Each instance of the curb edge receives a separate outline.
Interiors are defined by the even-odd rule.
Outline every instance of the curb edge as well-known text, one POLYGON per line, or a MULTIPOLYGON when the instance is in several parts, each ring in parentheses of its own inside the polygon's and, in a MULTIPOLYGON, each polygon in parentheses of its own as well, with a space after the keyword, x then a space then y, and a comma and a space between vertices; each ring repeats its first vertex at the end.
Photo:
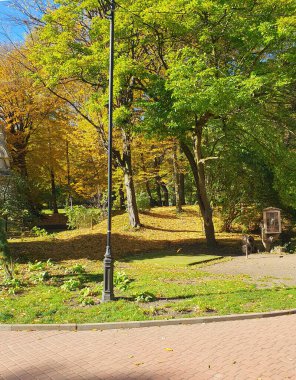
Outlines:
POLYGON ((282 310, 270 312, 243 314, 234 314, 222 316, 205 317, 159 320, 134 321, 122 322, 93 323, 79 324, 72 323, 68 324, 0 324, 0 331, 56 331, 98 331, 120 329, 125 329, 149 327, 159 327, 171 325, 179 325, 207 323, 235 321, 253 319, 266 318, 296 314, 296 309, 292 309, 288 310, 282 310))

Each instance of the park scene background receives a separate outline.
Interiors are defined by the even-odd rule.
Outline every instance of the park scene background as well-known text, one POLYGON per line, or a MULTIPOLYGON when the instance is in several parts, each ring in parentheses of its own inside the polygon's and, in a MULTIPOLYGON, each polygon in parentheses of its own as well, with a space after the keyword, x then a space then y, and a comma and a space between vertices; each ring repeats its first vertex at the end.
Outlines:
POLYGON ((296 308, 295 256, 296 178, 295 119, 295 3, 289 0, 259 2, 247 0, 240 4, 235 1, 120 1, 116 3, 115 20, 113 159, 113 213, 112 253, 115 259, 114 281, 116 302, 102 303, 103 260, 106 244, 109 60, 109 3, 97 1, 64 1, 23 0, 1 2, 2 19, 0 55, 0 155, 1 160, 0 193, 1 232, 0 237, 0 323, 41 323, 94 322, 174 318, 274 310, 296 308), (266 265, 277 257, 288 270, 274 275, 262 268, 256 276, 243 270, 241 241, 244 234, 254 237, 256 248, 248 260, 264 258, 266 265), (267 254, 261 240, 260 229, 263 209, 273 206, 281 210, 282 232, 273 243, 273 250, 267 254), (242 267, 241 273, 212 269, 231 263, 242 267))

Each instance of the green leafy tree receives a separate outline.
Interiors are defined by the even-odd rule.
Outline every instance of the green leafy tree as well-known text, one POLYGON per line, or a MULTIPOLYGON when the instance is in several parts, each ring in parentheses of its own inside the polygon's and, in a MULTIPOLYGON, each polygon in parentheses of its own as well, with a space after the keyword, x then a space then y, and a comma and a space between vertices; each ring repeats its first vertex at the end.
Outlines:
MULTIPOLYGON (((115 144, 113 152, 117 168, 121 169, 124 175, 131 224, 135 226, 139 223, 135 199, 131 148, 135 131, 162 139, 173 138, 178 140, 191 168, 208 245, 216 244, 212 210, 214 198, 212 194, 215 169, 223 178, 225 192, 224 198, 231 197, 231 191, 227 192, 227 182, 236 176, 245 178, 253 167, 259 173, 262 168, 268 168, 270 175, 258 176, 275 190, 285 204, 293 206, 294 170, 291 164, 295 159, 295 148, 293 141, 295 134, 295 104, 291 95, 295 86, 295 2, 291 0, 269 0, 262 2, 247 0, 240 4, 233 0, 228 1, 180 0, 136 1, 121 0, 117 5, 116 27, 115 88, 115 144), (263 161, 262 165, 252 165, 245 157, 255 152, 256 160, 263 161), (240 171, 240 164, 245 164, 245 171, 240 171)), ((53 8, 46 11, 42 25, 35 31, 35 44, 26 43, 34 64, 32 70, 37 80, 57 96, 67 101, 78 114, 97 129, 102 143, 106 147, 106 111, 108 80, 108 55, 109 27, 106 16, 105 2, 60 0, 56 2, 53 8)), ((254 195, 252 202, 259 198, 254 195)))
MULTIPOLYGON (((36 32, 36 43, 31 48, 31 57, 35 66, 32 70, 37 80, 44 84, 52 93, 68 102, 77 113, 81 117, 96 128, 101 142, 106 149, 108 144, 106 131, 107 119, 106 105, 108 96, 108 57, 109 23, 106 17, 106 9, 100 2, 90 1, 85 2, 77 1, 57 1, 58 6, 48 9, 43 19, 45 25, 36 32)), ((123 174, 127 200, 127 207, 131 225, 136 228, 140 223, 137 207, 133 175, 131 143, 133 139, 134 111, 133 104, 137 94, 133 64, 133 60, 139 58, 139 53, 134 50, 130 42, 130 36, 134 31, 130 28, 124 29, 118 28, 117 33, 115 76, 115 99, 114 122, 116 142, 112 153, 115 160, 115 165, 121 169, 123 174)))
POLYGON ((212 245, 216 244, 212 215, 212 209, 208 190, 209 168, 217 160, 225 160, 224 148, 235 144, 237 137, 242 145, 245 138, 253 146, 263 144, 267 148, 275 141, 274 136, 279 139, 276 145, 269 153, 279 159, 283 140, 283 132, 275 122, 275 116, 271 110, 278 111, 280 104, 284 103, 286 93, 293 82, 293 58, 295 54, 294 36, 291 15, 295 14, 295 4, 291 1, 277 1, 271 0, 261 3, 246 0, 240 7, 236 1, 186 1, 177 0, 168 2, 159 1, 154 7, 148 3, 145 9, 136 14, 151 28, 144 27, 149 34, 146 38, 158 53, 153 57, 161 68, 155 73, 151 69, 146 91, 148 100, 143 106, 146 110, 144 123, 147 129, 153 130, 160 135, 173 135, 179 138, 181 146, 190 164, 194 176, 198 197, 198 201, 203 218, 207 242, 212 245))

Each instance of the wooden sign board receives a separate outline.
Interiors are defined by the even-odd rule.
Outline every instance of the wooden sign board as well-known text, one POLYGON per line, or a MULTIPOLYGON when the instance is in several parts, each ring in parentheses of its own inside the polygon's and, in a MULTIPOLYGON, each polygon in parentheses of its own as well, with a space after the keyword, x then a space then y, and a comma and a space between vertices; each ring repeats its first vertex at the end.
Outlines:
POLYGON ((264 229, 266 234, 278 234, 282 232, 281 219, 281 210, 277 208, 274 208, 270 207, 263 210, 263 215, 264 229))

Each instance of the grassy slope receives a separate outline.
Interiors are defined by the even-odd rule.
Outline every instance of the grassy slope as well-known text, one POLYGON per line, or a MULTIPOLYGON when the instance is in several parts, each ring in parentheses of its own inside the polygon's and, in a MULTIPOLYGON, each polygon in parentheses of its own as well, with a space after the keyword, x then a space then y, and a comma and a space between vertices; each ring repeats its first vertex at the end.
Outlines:
MULTIPOLYGON (((174 207, 156 208, 148 212, 141 214, 141 222, 144 226, 139 230, 133 230, 129 228, 128 218, 127 214, 117 215, 113 217, 113 237, 112 244, 114 256, 118 258, 129 253, 136 253, 154 250, 162 250, 171 247, 177 250, 199 242, 195 249, 195 253, 208 253, 205 244, 201 221, 197 211, 197 206, 185 206, 184 213, 177 215, 174 207)), ((100 259, 104 256, 106 238, 106 221, 104 221, 91 230, 87 229, 78 231, 67 231, 56 234, 55 239, 45 238, 37 238, 15 239, 11 242, 11 247, 16 256, 25 256, 31 259, 44 259, 51 258, 55 260, 87 258, 92 259, 100 259)), ((234 234, 216 234, 222 244, 219 248, 219 252, 211 252, 215 254, 228 253, 229 249, 237 251, 238 239, 241 238, 234 234)), ((219 227, 219 222, 216 218, 216 226, 219 227)))
POLYGON ((92 230, 60 232, 53 241, 48 238, 23 239, 15 240, 11 243, 15 254, 25 255, 32 260, 54 258, 57 263, 33 271, 27 263, 17 264, 17 277, 22 283, 16 294, 9 294, 10 286, 0 286, 0 323, 44 323, 95 322, 187 317, 285 309, 296 307, 296 288, 278 287, 271 286, 266 282, 266 289, 259 288, 249 276, 237 276, 212 274, 199 271, 196 262, 212 259, 217 255, 225 255, 239 252, 239 236, 228 234, 218 234, 219 246, 215 251, 206 248, 200 222, 195 207, 185 207, 186 212, 177 216, 173 208, 158 208, 140 216, 144 227, 137 231, 129 229, 127 215, 116 215, 113 220, 113 251, 118 260, 116 264, 115 272, 124 272, 132 281, 128 289, 121 291, 116 288, 115 293, 119 300, 115 302, 100 304, 100 290, 96 289, 103 277, 102 262, 105 246, 105 221, 92 230), (150 292, 157 298, 154 302, 138 303, 133 300, 143 292, 150 292), (69 279, 80 280, 79 290, 64 290, 60 287, 69 279), (87 306, 82 303, 80 289, 86 287, 90 288, 90 298, 93 304, 87 306), (78 263, 85 267, 86 272, 79 274, 71 273, 71 268, 78 263), (44 281, 35 281, 45 270, 50 277, 44 281))

